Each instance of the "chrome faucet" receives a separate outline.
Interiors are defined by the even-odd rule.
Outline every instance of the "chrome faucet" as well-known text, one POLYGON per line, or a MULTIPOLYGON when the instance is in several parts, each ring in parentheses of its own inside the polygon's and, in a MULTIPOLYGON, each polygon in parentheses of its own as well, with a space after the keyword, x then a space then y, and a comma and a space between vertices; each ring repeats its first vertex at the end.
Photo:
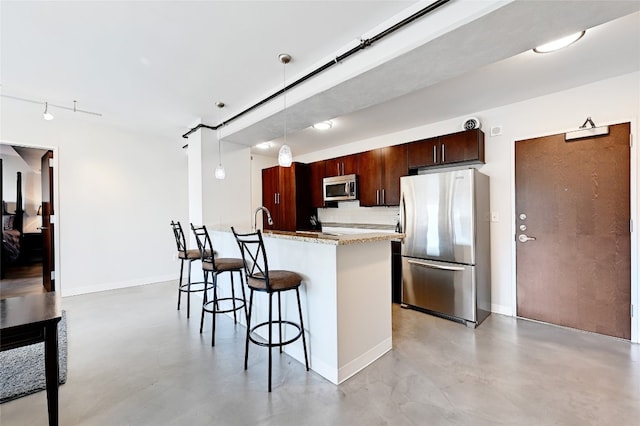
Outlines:
POLYGON ((273 221, 270 212, 266 207, 262 206, 261 206, 256 209, 256 210, 254 214, 254 225, 253 229, 257 231, 257 216, 258 212, 262 210, 266 213, 267 217, 267 222, 269 225, 273 225, 273 221))

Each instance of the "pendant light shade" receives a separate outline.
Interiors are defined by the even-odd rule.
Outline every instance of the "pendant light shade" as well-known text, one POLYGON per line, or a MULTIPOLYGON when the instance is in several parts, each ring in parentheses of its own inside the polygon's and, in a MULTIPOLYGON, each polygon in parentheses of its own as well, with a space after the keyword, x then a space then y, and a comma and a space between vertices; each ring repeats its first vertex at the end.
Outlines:
POLYGON ((215 178, 218 179, 222 180, 225 179, 226 175, 226 173, 223 165, 221 164, 220 164, 216 167, 215 172, 215 178))
POLYGON ((291 149, 288 145, 284 144, 286 145, 282 145, 279 151, 278 160, 279 165, 285 167, 290 167, 292 163, 292 153, 291 149))
POLYGON ((284 121, 283 138, 283 144, 279 150, 278 161, 279 165, 283 167, 290 167, 292 163, 292 152, 290 147, 286 144, 287 128, 286 99, 286 65, 290 62, 292 58, 289 54, 280 54, 279 57, 280 62, 283 64, 283 106, 284 121))

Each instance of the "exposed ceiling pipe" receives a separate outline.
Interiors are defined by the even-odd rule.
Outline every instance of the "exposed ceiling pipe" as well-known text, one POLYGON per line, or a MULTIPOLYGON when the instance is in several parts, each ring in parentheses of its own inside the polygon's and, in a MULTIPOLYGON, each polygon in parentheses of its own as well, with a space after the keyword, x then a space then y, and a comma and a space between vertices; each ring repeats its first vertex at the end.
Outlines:
POLYGON ((333 60, 322 65, 286 86, 249 107, 228 119, 214 126, 199 124, 181 136, 187 139, 189 135, 201 128, 216 130, 220 127, 227 124, 279 96, 300 84, 322 72, 348 58, 358 52, 372 45, 383 38, 429 13, 449 2, 451 0, 439 0, 432 3, 368 39, 361 39, 359 45, 338 56, 333 60))

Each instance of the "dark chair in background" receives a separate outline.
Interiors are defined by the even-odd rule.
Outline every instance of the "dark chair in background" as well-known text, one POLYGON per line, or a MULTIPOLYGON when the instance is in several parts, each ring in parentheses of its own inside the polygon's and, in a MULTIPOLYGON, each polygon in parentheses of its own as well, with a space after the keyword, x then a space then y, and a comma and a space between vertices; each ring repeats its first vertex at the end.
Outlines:
POLYGON ((282 353, 282 347, 302 338, 305 360, 305 367, 308 372, 309 367, 299 291, 302 279, 298 273, 284 270, 269 270, 266 251, 260 230, 247 234, 239 234, 231 227, 243 257, 245 268, 245 275, 250 292, 245 349, 244 369, 248 369, 248 356, 249 342, 268 348, 269 354, 268 381, 268 391, 271 392, 272 363, 271 347, 279 347, 282 353), (268 321, 251 326, 251 319, 254 291, 263 292, 269 295, 269 306, 268 321), (299 324, 282 319, 281 308, 281 293, 295 289, 299 316, 299 324), (253 337, 256 330, 263 327, 268 327, 268 342, 253 337), (282 327, 291 326, 296 330, 296 335, 287 340, 283 341, 282 327), (275 293, 278 297, 278 320, 273 319, 272 299, 275 293), (275 324, 278 329, 278 339, 274 341, 272 329, 275 324))
POLYGON ((180 310, 181 294, 183 293, 187 293, 187 318, 190 318, 190 294, 196 292, 201 292, 212 288, 212 286, 207 287, 207 284, 203 282, 191 282, 191 264, 193 261, 200 260, 201 256, 198 249, 188 249, 187 246, 183 230, 179 221, 176 222, 172 221, 171 224, 174 234, 177 246, 178 257, 181 261, 178 294, 178 300, 177 309, 180 310), (188 262, 188 267, 187 282, 183 284, 183 271, 185 262, 188 262))
POLYGON ((233 312, 234 318, 234 323, 237 323, 236 311, 244 308, 245 314, 245 318, 247 318, 247 312, 245 292, 242 278, 242 274, 244 267, 242 259, 236 258, 217 258, 211 254, 213 253, 213 248, 210 236, 205 226, 196 227, 191 223, 191 227, 196 238, 201 258, 205 284, 207 284, 209 274, 212 274, 212 300, 208 299, 207 292, 205 292, 203 301, 200 326, 200 333, 202 333, 205 312, 212 314, 212 346, 215 346, 216 314, 233 312), (218 297, 218 275, 226 272, 230 273, 231 285, 231 297, 218 297), (242 294, 242 298, 236 297, 234 279, 234 271, 239 274, 242 294))

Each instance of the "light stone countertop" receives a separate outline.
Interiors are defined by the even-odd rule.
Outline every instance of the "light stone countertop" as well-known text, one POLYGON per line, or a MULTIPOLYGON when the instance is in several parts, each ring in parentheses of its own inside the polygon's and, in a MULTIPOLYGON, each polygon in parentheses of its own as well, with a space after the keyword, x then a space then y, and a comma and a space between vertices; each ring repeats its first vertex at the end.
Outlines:
MULTIPOLYGON (((285 239, 290 240, 333 245, 342 245, 359 244, 382 241, 390 241, 404 238, 404 234, 383 232, 377 233, 367 232, 356 234, 348 234, 336 235, 313 231, 275 231, 267 230, 262 233, 265 238, 285 239)), ((231 232, 231 226, 214 226, 209 229, 221 232, 231 232)), ((252 231, 245 229, 236 229, 237 232, 247 233, 252 231)))

